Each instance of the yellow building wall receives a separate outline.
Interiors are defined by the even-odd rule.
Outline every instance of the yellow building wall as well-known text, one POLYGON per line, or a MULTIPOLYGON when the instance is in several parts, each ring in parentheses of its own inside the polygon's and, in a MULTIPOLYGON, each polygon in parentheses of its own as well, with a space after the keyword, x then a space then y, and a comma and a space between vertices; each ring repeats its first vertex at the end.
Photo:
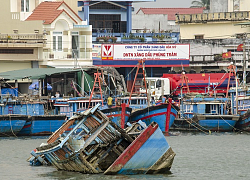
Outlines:
POLYGON ((0 21, 0 33, 3 34, 12 34, 14 33, 13 30, 18 30, 18 33, 34 33, 34 30, 39 30, 40 33, 43 32, 43 28, 42 21, 20 21, 20 12, 11 12, 11 10, 13 11, 19 9, 16 7, 10 7, 10 2, 13 2, 13 0, 12 1, 6 0, 1 0, 0 13, 1 20, 0 21))
POLYGON ((1 62, 0 65, 0 72, 4 72, 16 70, 25 69, 31 68, 31 62, 22 62, 14 61, 16 62, 11 61, 13 62, 1 62))
POLYGON ((180 33, 181 39, 194 39, 195 37, 195 35, 204 35, 204 39, 219 39, 232 38, 236 38, 232 36, 238 33, 250 32, 250 28, 249 27, 245 28, 241 28, 241 26, 235 26, 236 23, 208 23, 206 24, 181 24, 180 27, 180 33))

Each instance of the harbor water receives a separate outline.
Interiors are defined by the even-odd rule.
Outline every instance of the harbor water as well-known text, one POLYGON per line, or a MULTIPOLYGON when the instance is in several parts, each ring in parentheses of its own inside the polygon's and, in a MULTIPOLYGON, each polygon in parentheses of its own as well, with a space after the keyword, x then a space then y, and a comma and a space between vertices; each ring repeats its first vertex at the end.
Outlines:
POLYGON ((211 135, 207 135, 200 133, 185 133, 175 132, 170 136, 166 137, 168 142, 176 154, 172 168, 170 173, 166 174, 150 175, 105 175, 101 174, 95 175, 87 174, 83 174, 76 172, 71 172, 57 171, 54 167, 50 166, 46 167, 42 166, 36 167, 29 166, 29 164, 26 160, 29 156, 30 151, 41 144, 41 143, 46 141, 47 137, 0 137, 0 179, 3 180, 19 180, 39 179, 43 180, 48 179, 64 180, 85 179, 89 180, 100 179, 106 180, 115 179, 129 180, 138 179, 164 179, 168 180, 207 179, 214 179, 218 180, 231 179, 250 179, 250 173, 249 169, 250 165, 250 134, 222 133, 212 133, 211 135))

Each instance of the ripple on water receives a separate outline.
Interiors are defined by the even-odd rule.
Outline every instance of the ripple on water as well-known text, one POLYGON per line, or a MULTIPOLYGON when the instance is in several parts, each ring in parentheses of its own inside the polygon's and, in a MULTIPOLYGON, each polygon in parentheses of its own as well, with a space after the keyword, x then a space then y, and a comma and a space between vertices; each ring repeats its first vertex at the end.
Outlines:
POLYGON ((250 148, 250 139, 248 134, 222 133, 212 133, 211 135, 207 135, 200 133, 186 133, 176 132, 169 136, 165 137, 176 154, 173 165, 171 169, 172 174, 158 175, 137 175, 129 176, 121 175, 111 176, 99 174, 95 175, 84 174, 76 172, 57 171, 54 167, 31 167, 26 160, 29 156, 30 151, 41 144, 41 143, 46 141, 47 137, 24 137, 20 138, 10 137, 0 137, 0 173, 1 179, 26 179, 59 179, 57 180, 85 179, 89 180, 98 179, 108 180, 113 179, 130 180, 137 179, 165 179, 169 180, 198 179, 214 179, 218 180, 227 179, 250 179, 250 173, 249 169, 250 165, 250 158, 249 154, 250 148))

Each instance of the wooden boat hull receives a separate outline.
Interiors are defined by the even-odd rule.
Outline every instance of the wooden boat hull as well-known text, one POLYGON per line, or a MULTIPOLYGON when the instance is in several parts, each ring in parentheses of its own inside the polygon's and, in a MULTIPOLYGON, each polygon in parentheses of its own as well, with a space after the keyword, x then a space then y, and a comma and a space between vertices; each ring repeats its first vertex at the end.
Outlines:
POLYGON ((162 132, 159 127, 157 123, 152 123, 129 145, 126 149, 116 160, 103 174, 144 174, 165 173, 169 171, 172 165, 175 154, 170 147, 167 142, 162 132))
POLYGON ((26 122, 28 118, 28 116, 22 115, 0 115, 0 136, 16 136, 17 133, 22 129, 26 122))
POLYGON ((7 105, 3 107, 2 108, 0 112, 3 115, 14 114, 19 115, 32 115, 30 116, 37 115, 43 115, 44 113, 44 104, 42 103, 35 103, 29 104, 29 103, 11 102, 7 102, 7 105))
POLYGON ((235 115, 197 115, 193 117, 198 119, 198 124, 204 128, 205 129, 212 131, 232 131, 236 124, 239 119, 239 116, 235 115))
POLYGON ((131 122, 135 122, 140 120, 144 122, 148 125, 153 122, 155 122, 159 125, 160 129, 164 132, 167 132, 168 130, 172 125, 177 115, 179 108, 176 106, 172 105, 171 108, 169 123, 167 123, 168 104, 160 104, 162 105, 152 106, 141 110, 135 111, 135 112, 131 114, 129 121, 131 122), (169 127, 167 127, 167 124, 169 124, 169 127))
POLYGON ((35 165, 42 164, 46 165, 50 164, 59 170, 74 171, 91 174, 105 172, 105 174, 133 174, 158 173, 167 172, 171 167, 175 154, 171 149, 157 123, 153 122, 147 127, 144 122, 140 122, 133 124, 124 130, 109 119, 105 114, 98 110, 97 111, 97 106, 93 108, 72 117, 65 123, 48 139, 46 144, 43 144, 31 152, 32 157, 30 159, 31 165, 35 165), (65 130, 69 128, 74 122, 78 122, 75 126, 69 133, 65 133, 65 130))
POLYGON ((21 136, 30 135, 37 135, 35 136, 44 135, 50 135, 54 132, 59 128, 60 128, 65 121, 66 117, 67 116, 61 115, 43 115, 39 116, 32 116, 30 120, 26 122, 24 126, 20 132, 17 134, 21 136))
POLYGON ((246 113, 240 116, 240 120, 238 121, 236 125, 237 129, 243 130, 249 132, 250 132, 250 112, 249 109, 246 113))

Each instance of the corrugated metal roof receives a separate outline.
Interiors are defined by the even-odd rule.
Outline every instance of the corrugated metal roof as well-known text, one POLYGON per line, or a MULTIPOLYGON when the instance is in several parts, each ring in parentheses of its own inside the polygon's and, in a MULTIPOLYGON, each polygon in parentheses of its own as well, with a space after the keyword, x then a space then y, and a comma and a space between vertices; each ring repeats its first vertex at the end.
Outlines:
POLYGON ((12 71, 9 71, 0 73, 0 77, 1 77, 5 80, 11 80, 24 79, 28 78, 30 79, 34 79, 45 78, 46 75, 50 75, 55 74, 68 72, 81 71, 81 69, 75 69, 57 68, 34 68, 30 69, 24 69, 12 71))

